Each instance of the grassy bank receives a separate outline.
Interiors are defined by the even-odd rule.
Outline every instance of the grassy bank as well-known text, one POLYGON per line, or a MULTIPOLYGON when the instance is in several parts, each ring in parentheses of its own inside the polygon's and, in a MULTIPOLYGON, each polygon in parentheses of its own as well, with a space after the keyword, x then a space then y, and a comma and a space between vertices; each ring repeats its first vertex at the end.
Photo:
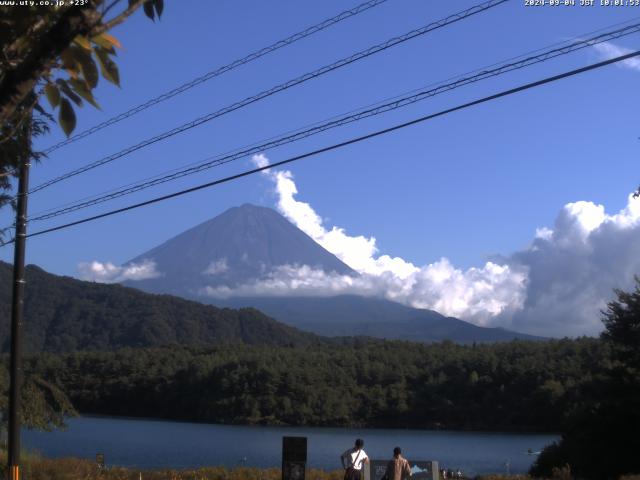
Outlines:
MULTIPOLYGON (((281 471, 277 468, 264 469, 244 467, 229 468, 223 467, 210 467, 195 469, 176 469, 142 470, 130 468, 112 467, 100 471, 94 461, 74 458, 49 459, 30 454, 22 457, 21 475, 23 480, 281 480, 281 471)), ((307 471, 306 480, 343 480, 343 472, 340 470, 328 472, 321 470, 312 469, 307 471)), ((481 475, 475 480, 534 480, 531 476, 524 475, 481 475)), ((551 480, 574 480, 568 471, 559 471, 551 480)), ((640 476, 624 476, 619 480, 640 480, 640 476)), ((6 465, 6 455, 0 455, 0 461, 6 465)))
MULTIPOLYGON (((112 467, 102 470, 98 469, 96 463, 90 460, 71 458, 53 459, 41 458, 33 455, 29 455, 23 458, 21 470, 23 480, 152 480, 281 480, 281 470, 276 468, 264 469, 241 467, 232 468, 220 467, 208 467, 196 469, 176 469, 142 470, 130 468, 112 467)), ((311 480, 342 480, 344 472, 340 471, 327 472, 313 469, 307 472, 306 479, 311 480)))

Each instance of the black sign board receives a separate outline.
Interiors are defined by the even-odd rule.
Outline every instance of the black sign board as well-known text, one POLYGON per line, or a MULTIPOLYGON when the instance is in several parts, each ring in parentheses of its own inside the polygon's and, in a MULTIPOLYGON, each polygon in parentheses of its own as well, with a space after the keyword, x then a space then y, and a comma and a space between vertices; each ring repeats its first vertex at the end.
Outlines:
MULTIPOLYGON (((439 480, 439 469, 437 461, 413 461, 409 460, 412 475, 411 480, 439 480)), ((370 480, 381 480, 385 473, 389 460, 372 460, 370 467, 371 475, 370 480)))
POLYGON ((105 467, 105 457, 103 453, 100 453, 96 454, 96 462, 99 469, 104 469, 105 467))
POLYGON ((282 458, 282 480, 304 480, 306 467, 307 455, 307 437, 283 437, 282 458))

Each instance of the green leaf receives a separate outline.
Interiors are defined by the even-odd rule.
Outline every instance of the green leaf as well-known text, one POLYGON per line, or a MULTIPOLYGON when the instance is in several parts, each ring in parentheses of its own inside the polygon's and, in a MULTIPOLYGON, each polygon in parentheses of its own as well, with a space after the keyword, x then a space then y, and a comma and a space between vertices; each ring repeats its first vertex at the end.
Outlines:
POLYGON ((164 1, 162 0, 153 0, 153 4, 155 8, 156 14, 157 12, 158 19, 160 19, 163 12, 164 6, 164 1))
POLYGON ((81 72, 89 88, 92 89, 96 87, 99 79, 98 69, 90 53, 83 49, 79 48, 72 48, 72 54, 77 63, 80 67, 81 72))
POLYGON ((154 0, 148 0, 144 2, 143 7, 143 8, 145 15, 153 21, 155 21, 154 7, 152 1, 154 0))
POLYGON ((101 108, 93 96, 92 91, 88 89, 85 83, 74 79, 70 79, 69 82, 73 88, 74 91, 96 108, 101 109, 101 108))
POLYGON ((109 54, 105 49, 100 48, 96 50, 96 55, 100 64, 102 76, 110 82, 120 87, 120 83, 119 72, 117 66, 109 56, 109 54))
POLYGON ((55 85, 51 84, 47 84, 44 88, 48 101, 52 108, 56 108, 60 103, 61 98, 59 89, 55 85))
POLYGON ((73 108, 70 102, 66 98, 62 98, 60 103, 59 120, 59 124, 68 138, 75 128, 76 124, 76 116, 73 108))
POLYGON ((70 99, 78 106, 82 106, 82 101, 80 97, 74 93, 65 80, 59 79, 55 81, 64 94, 70 99))

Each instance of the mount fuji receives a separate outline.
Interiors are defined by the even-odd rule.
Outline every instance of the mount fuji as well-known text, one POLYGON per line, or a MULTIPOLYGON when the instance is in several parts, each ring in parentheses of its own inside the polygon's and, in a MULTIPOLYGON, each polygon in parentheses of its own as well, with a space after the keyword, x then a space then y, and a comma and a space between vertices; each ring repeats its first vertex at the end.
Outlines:
POLYGON ((306 266, 331 274, 358 276, 356 272, 273 209, 247 204, 229 209, 216 217, 192 228, 129 261, 126 265, 153 262, 158 275, 153 278, 124 282, 129 286, 151 293, 171 294, 221 307, 253 307, 286 324, 322 335, 341 336, 363 335, 381 338, 433 342, 447 339, 462 343, 504 341, 515 339, 538 340, 542 338, 497 328, 485 328, 429 310, 413 308, 383 299, 352 295, 300 297, 291 295, 214 298, 205 294, 206 287, 232 290, 236 287, 269 278, 279 268, 290 266, 306 266))

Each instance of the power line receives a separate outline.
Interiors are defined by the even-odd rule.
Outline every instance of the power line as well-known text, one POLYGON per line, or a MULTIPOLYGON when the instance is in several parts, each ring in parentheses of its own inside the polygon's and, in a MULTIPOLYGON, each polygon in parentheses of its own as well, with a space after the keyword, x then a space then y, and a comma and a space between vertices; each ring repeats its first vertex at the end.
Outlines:
MULTIPOLYGON (((68 228, 156 203, 242 178, 268 169, 277 167, 354 144, 442 116, 477 105, 553 82, 635 57, 640 56, 640 50, 566 72, 529 83, 444 110, 418 118, 342 142, 325 147, 261 167, 256 168, 200 185, 138 203, 97 215, 29 234, 27 237, 37 236, 68 228)), ((14 239, 5 243, 5 245, 14 241, 14 239)))
MULTIPOLYGON (((168 175, 179 172, 194 166, 205 165, 209 160, 218 159, 224 156, 252 147, 260 146, 262 142, 268 142, 286 135, 331 121, 390 101, 400 99, 404 96, 417 93, 426 88, 443 85, 447 82, 459 79, 472 74, 485 71, 493 67, 520 59, 561 45, 568 46, 571 42, 585 38, 612 28, 630 24, 640 19, 640 15, 622 22, 618 22, 571 38, 562 42, 558 42, 508 58, 474 70, 459 74, 437 82, 433 82, 423 87, 390 97, 384 99, 314 123, 270 137, 243 147, 237 148, 220 155, 211 157, 176 168, 95 194, 40 211, 33 215, 38 216, 86 201, 96 199, 129 187, 137 186, 152 180, 159 179, 168 175)), ((610 39, 618 38, 636 32, 628 31, 610 39)), ((622 28, 604 35, 612 35, 616 32, 626 30, 622 28)), ((600 43, 606 39, 596 42, 594 38, 589 39, 594 40, 593 44, 600 43)))
POLYGON ((311 72, 300 76, 219 110, 198 118, 182 125, 129 147, 116 153, 50 180, 31 189, 29 193, 34 193, 55 184, 113 161, 150 145, 201 125, 214 119, 234 111, 285 90, 370 56, 388 49, 417 37, 467 18, 509 1, 510 0, 489 0, 442 19, 388 40, 382 43, 361 51, 311 72))
POLYGON ((259 144, 221 156, 211 157, 195 165, 160 176, 156 176, 151 179, 128 185, 104 195, 92 197, 85 201, 81 200, 63 208, 54 208, 30 218, 29 221, 39 221, 49 219, 95 205, 149 188, 231 162, 249 155, 294 142, 331 129, 404 107, 448 91, 483 80, 549 60, 600 43, 635 33, 640 32, 640 23, 632 25, 576 42, 488 70, 481 70, 478 74, 460 78, 455 81, 427 90, 419 91, 408 96, 352 114, 336 117, 332 120, 292 134, 279 137, 265 143, 259 144))
POLYGON ((342 12, 337 15, 281 40, 207 73, 147 101, 77 134, 46 149, 43 153, 48 154, 60 148, 70 144, 135 115, 147 109, 212 79, 278 50, 332 26, 342 21, 362 13, 383 3, 388 0, 370 0, 350 9, 342 12))

